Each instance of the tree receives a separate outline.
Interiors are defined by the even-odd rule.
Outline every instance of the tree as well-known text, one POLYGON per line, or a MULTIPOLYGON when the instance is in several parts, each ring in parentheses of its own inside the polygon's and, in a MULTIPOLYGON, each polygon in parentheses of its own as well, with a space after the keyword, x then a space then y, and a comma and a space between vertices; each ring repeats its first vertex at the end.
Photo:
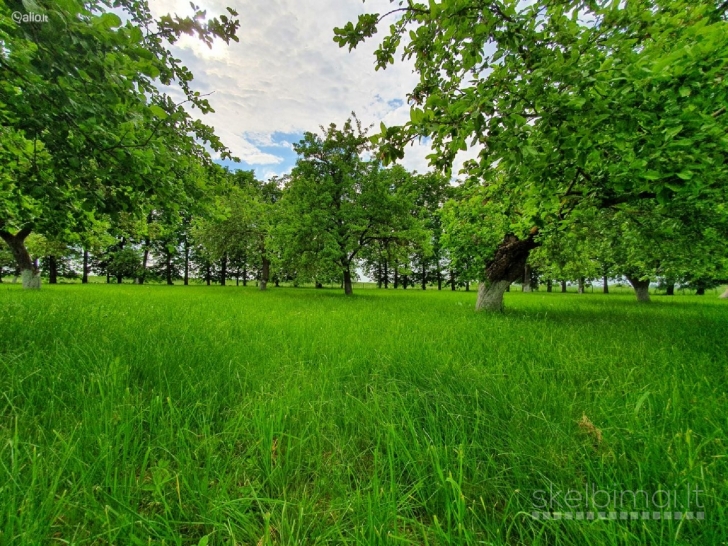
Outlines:
POLYGON ((427 244, 417 249, 416 256, 418 263, 413 269, 424 291, 428 279, 437 283, 438 290, 442 290, 444 250, 442 241, 443 235, 443 226, 441 212, 444 205, 454 194, 455 189, 450 183, 449 178, 436 172, 432 172, 424 174, 412 176, 412 194, 414 198, 414 209, 412 214, 420 218, 424 229, 430 234, 427 244))
POLYGON ((235 40, 239 22, 225 15, 205 22, 205 13, 197 7, 192 17, 166 16, 154 21, 145 0, 110 2, 103 0, 72 1, 35 0, 30 3, 13 0, 0 5, 0 143, 0 179, 2 183, 0 207, 0 235, 11 249, 22 274, 24 287, 39 287, 38 270, 23 243, 33 230, 61 240, 70 232, 81 232, 99 216, 138 209, 140 203, 151 196, 172 202, 181 192, 174 173, 178 165, 194 160, 210 162, 206 145, 227 157, 231 156, 210 128, 190 116, 184 106, 185 102, 204 113, 212 110, 207 100, 191 88, 192 74, 167 48, 183 34, 195 35, 209 46, 214 39, 235 40), (15 24, 10 16, 13 11, 24 11, 24 3, 43 11, 49 22, 15 24), (178 104, 160 89, 175 83, 186 99, 178 104), (118 12, 122 11, 127 22, 122 22, 118 12))
MULTIPOLYGON (((529 253, 541 243, 540 231, 546 226, 558 225, 598 209, 624 209, 696 199, 713 203, 728 174, 728 155, 725 71, 728 64, 728 28, 724 18, 727 5, 704 0, 609 2, 497 0, 486 5, 476 0, 447 0, 426 3, 410 2, 386 15, 398 14, 376 52, 377 68, 387 68, 402 43, 405 57, 412 58, 420 80, 409 96, 411 120, 401 127, 384 128, 379 136, 380 152, 385 159, 402 158, 404 146, 415 138, 430 137, 433 146, 432 165, 449 170, 457 153, 470 145, 479 148, 478 158, 466 164, 464 172, 475 181, 487 186, 496 180, 501 193, 488 194, 493 210, 489 216, 496 227, 506 225, 502 239, 483 256, 485 265, 477 308, 501 309, 504 288, 522 276, 529 253)), ((374 34, 384 16, 365 14, 335 31, 335 42, 351 49, 374 34)))
POLYGON ((210 208, 207 215, 198 219, 193 230, 193 236, 197 243, 203 246, 209 258, 221 263, 221 283, 224 284, 229 265, 242 266, 245 277, 251 263, 260 270, 259 288, 264 291, 270 278, 270 258, 268 245, 273 217, 273 207, 280 197, 281 193, 276 181, 261 183, 255 179, 252 171, 240 171, 236 173, 226 173, 227 182, 220 186, 215 202, 210 208))
POLYGON ((416 218, 411 216, 412 204, 404 182, 408 174, 400 167, 384 170, 377 161, 365 161, 362 156, 369 148, 368 140, 358 120, 348 119, 341 129, 334 124, 322 129, 322 135, 306 133, 303 140, 294 146, 300 157, 288 181, 281 203, 282 223, 278 232, 279 246, 290 261, 295 261, 297 270, 318 279, 333 274, 342 279, 345 294, 352 295, 352 277, 355 273, 355 260, 366 247, 376 241, 417 240, 420 226, 416 218))

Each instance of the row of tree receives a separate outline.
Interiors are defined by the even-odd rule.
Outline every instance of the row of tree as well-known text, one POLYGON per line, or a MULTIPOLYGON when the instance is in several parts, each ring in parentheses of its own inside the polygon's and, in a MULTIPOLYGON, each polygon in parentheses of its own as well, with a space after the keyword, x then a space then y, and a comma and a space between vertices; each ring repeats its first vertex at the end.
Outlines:
POLYGON ((602 274, 600 268, 627 276, 640 299, 647 299, 649 282, 660 276, 669 282, 685 277, 698 286, 725 279, 728 230, 728 2, 721 0, 652 0, 608 1, 432 0, 428 2, 406 1, 387 14, 367 13, 335 30, 335 42, 350 49, 375 35, 382 20, 394 18, 375 53, 377 68, 385 69, 399 52, 413 62, 420 79, 409 95, 410 119, 404 126, 383 128, 377 143, 384 159, 401 158, 408 143, 426 136, 433 145, 432 165, 447 171, 460 151, 473 147, 479 151, 477 158, 466 163, 463 173, 468 179, 461 199, 447 210, 456 240, 480 274, 478 309, 501 309, 506 287, 523 276, 527 263, 537 264, 553 278, 602 274))
MULTIPOLYGON (((331 125, 318 134, 309 133, 294 146, 300 157, 290 175, 261 182, 249 171, 232 171, 215 165, 200 173, 206 196, 183 208, 149 203, 145 209, 94 223, 94 229, 63 239, 32 235, 26 243, 30 254, 41 258, 41 267, 53 284, 59 275, 74 275, 72 263, 80 264, 84 283, 92 271, 120 283, 126 278, 140 284, 152 279, 170 284, 181 278, 187 285, 191 275, 209 284, 255 280, 263 291, 269 282, 340 284, 347 295, 352 293, 352 282, 361 271, 381 288, 468 287, 481 278, 485 244, 494 234, 489 230, 483 185, 455 186, 445 175, 411 173, 400 166, 383 167, 378 160, 367 157, 370 142, 356 117, 341 128, 331 125)), ((677 213, 662 219, 655 210, 639 214, 601 210, 597 216, 541 239, 515 280, 528 292, 543 283, 550 292, 554 283, 577 282, 581 293, 588 279, 603 278, 605 292, 610 278, 627 277, 642 300, 649 298, 647 279, 661 279, 668 294, 674 294, 675 284, 695 289, 699 295, 723 282, 725 262, 719 268, 703 257, 722 242, 694 229, 710 219, 691 216, 680 222, 677 213)), ((13 269, 7 250, 0 266, 13 269)))
MULTIPOLYGON (((144 0, 41 0, 0 4, 0 236, 5 241, 26 288, 39 287, 41 267, 54 279, 68 267, 68 248, 79 252, 84 276, 90 269, 116 279, 189 278, 192 273, 208 281, 256 278, 263 290, 270 281, 340 283, 347 295, 359 269, 385 287, 480 282, 477 309, 501 310, 504 293, 514 281, 529 286, 539 277, 559 281, 624 276, 634 286, 638 299, 647 300, 650 280, 694 285, 699 291, 728 278, 725 245, 728 234, 728 79, 728 29, 725 5, 706 0, 636 0, 632 2, 535 1, 527 5, 515 0, 445 0, 423 4, 411 1, 387 15, 397 17, 376 53, 378 67, 386 68, 403 42, 404 55, 413 59, 421 80, 410 95, 411 121, 369 138, 356 119, 307 134, 295 147, 299 157, 291 176, 260 183, 249 172, 225 170, 210 159, 210 150, 232 157, 212 131, 185 109, 212 110, 206 99, 191 88, 192 74, 168 49, 184 33, 211 44, 214 39, 235 40, 239 24, 233 11, 210 20, 193 4, 193 16, 153 18, 144 0), (420 175, 389 164, 403 157, 405 145, 422 136, 432 140, 434 173, 420 175), (465 163, 463 184, 451 185, 449 173, 457 153, 470 145, 480 150, 477 159, 465 163), (15 23, 10 15, 31 5, 48 16, 45 21, 15 23)), ((336 41, 351 48, 374 34, 383 15, 367 14, 335 31, 336 41)))

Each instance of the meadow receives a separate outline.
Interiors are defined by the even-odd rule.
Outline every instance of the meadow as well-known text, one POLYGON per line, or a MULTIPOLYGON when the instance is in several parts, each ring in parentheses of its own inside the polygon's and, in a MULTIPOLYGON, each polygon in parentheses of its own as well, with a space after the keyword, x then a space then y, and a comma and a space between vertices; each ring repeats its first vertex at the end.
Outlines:
POLYGON ((475 292, 359 290, 349 299, 335 289, 281 288, 262 293, 251 287, 72 285, 45 286, 37 292, 2 283, 0 301, 0 544, 127 544, 212 545, 355 544, 508 545, 727 544, 728 535, 728 303, 713 296, 654 297, 651 304, 636 304, 633 294, 509 293, 504 314, 474 313, 475 292), (625 515, 624 491, 643 491, 653 505, 625 515), (665 517, 677 511, 694 513, 693 519, 665 517))

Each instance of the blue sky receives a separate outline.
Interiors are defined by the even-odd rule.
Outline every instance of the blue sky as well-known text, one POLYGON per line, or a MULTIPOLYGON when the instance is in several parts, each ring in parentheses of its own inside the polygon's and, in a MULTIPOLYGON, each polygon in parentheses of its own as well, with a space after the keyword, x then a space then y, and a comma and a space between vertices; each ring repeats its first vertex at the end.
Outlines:
POLYGON ((280 159, 278 163, 268 163, 264 164, 250 163, 244 160, 239 163, 219 160, 217 162, 232 169, 254 170, 257 178, 261 180, 267 179, 273 175, 279 175, 289 173, 295 164, 297 157, 292 145, 300 141, 304 136, 303 132, 284 133, 279 131, 275 131, 270 134, 270 142, 258 143, 257 148, 262 152, 280 159))

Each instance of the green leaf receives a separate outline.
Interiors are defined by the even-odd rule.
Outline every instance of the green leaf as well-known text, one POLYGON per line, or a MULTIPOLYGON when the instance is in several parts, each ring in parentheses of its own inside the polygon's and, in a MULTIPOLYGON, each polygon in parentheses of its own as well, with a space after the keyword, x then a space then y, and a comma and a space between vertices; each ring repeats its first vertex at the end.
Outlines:
POLYGON ((102 27, 107 29, 116 28, 122 25, 122 22, 119 16, 115 14, 110 12, 106 12, 99 17, 96 21, 96 24, 102 27))
POLYGON ((416 108, 412 108, 410 112, 410 118, 412 122, 413 123, 418 124, 424 119, 425 115, 423 110, 416 108))
POLYGON ((34 0, 22 0, 23 6, 27 12, 32 13, 40 13, 44 11, 38 3, 34 0))
POLYGON ((678 173, 677 174, 678 177, 684 180, 691 180, 693 177, 693 172, 688 170, 685 170, 678 173))
POLYGON ((582 97, 576 97, 569 101, 569 105, 575 108, 580 109, 583 107, 586 102, 586 98, 582 97))
POLYGON ((164 109, 159 106, 155 104, 149 106, 149 108, 152 113, 157 117, 161 119, 166 119, 168 116, 167 112, 164 109))

